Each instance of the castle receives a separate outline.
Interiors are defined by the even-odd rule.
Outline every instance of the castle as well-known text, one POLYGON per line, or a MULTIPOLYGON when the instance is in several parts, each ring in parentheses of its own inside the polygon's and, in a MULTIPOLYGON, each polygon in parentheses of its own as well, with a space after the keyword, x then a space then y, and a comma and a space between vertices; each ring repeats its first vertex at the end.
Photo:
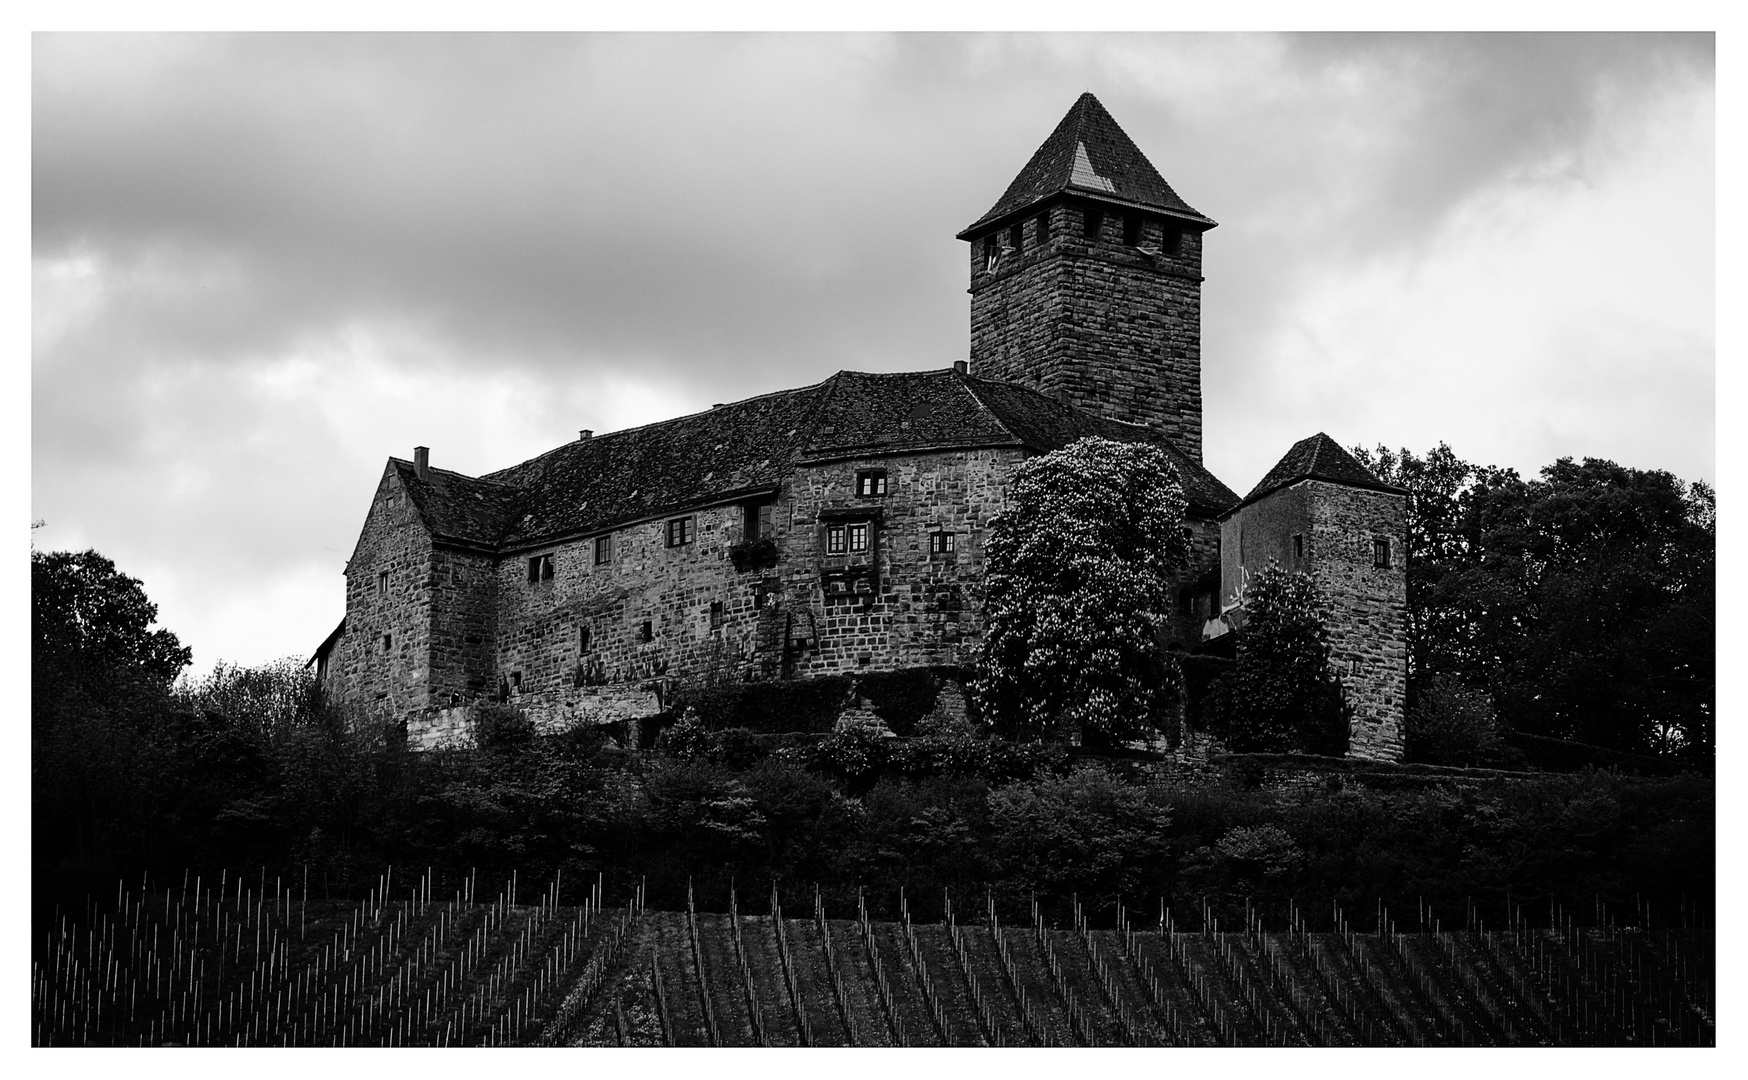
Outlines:
POLYGON ((436 745, 463 729, 468 707, 485 697, 515 701, 545 726, 653 713, 651 686, 708 668, 756 680, 930 665, 970 665, 979 640, 985 538, 1017 463, 1088 435, 1158 444, 1175 464, 1187 499, 1193 570, 1179 584, 1170 647, 1193 650, 1242 622, 1245 581, 1270 561, 1314 574, 1327 601, 1333 664, 1353 713, 1350 754, 1399 758, 1405 684, 1406 501, 1323 433, 1298 442, 1243 499, 1203 468, 1200 335, 1201 245, 1215 222, 1184 203, 1092 94, 1083 94, 990 210, 957 236, 970 244, 970 359, 944 369, 888 374, 841 371, 820 382, 633 429, 579 438, 523 463, 476 478, 431 466, 427 448, 388 461, 346 573, 346 616, 312 659, 328 694, 406 730, 412 746, 436 745))

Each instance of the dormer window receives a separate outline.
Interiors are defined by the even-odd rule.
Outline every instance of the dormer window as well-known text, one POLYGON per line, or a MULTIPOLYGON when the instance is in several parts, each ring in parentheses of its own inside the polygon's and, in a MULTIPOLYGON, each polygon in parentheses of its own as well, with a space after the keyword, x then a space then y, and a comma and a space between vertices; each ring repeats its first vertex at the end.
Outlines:
POLYGON ((527 564, 528 582, 533 584, 552 580, 554 573, 554 559, 550 553, 529 558, 527 564))
POLYGON ((887 495, 887 473, 883 470, 864 470, 856 473, 856 493, 858 497, 881 497, 887 495))

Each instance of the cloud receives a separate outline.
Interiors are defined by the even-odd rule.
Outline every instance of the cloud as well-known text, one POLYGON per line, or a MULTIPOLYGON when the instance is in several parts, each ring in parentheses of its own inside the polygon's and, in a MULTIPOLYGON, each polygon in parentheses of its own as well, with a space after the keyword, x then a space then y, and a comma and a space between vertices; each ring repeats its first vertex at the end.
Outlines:
POLYGON ((164 595, 164 620, 196 645, 199 664, 308 650, 339 616, 339 572, 385 457, 427 443, 440 463, 478 473, 515 462, 592 428, 603 431, 819 379, 838 369, 938 368, 967 353, 966 251, 952 235, 988 208, 1081 90, 1093 89, 1188 202, 1223 223, 1209 236, 1204 297, 1204 372, 1210 465, 1243 488, 1294 439, 1322 427, 1345 440, 1422 444, 1443 436, 1477 459, 1516 463, 1599 446, 1631 463, 1710 475, 1710 427, 1690 419, 1710 388, 1710 166, 1710 35, 45 35, 33 37, 33 515, 48 519, 39 546, 96 545, 164 595), (1635 243, 1655 276, 1610 268, 1636 197, 1659 207, 1635 243), (1517 380, 1487 425, 1451 372, 1517 380))

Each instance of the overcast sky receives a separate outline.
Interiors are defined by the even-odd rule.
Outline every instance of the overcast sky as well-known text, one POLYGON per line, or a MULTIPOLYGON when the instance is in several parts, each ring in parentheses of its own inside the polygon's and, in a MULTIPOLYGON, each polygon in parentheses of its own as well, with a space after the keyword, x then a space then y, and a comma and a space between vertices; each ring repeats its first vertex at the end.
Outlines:
POLYGON ((164 623, 195 649, 195 667, 307 655, 344 613, 342 572, 386 458, 429 444, 434 464, 476 475, 521 461, 591 429, 606 432, 853 370, 936 369, 968 354, 967 254, 954 234, 988 209, 1082 90, 1092 90, 1186 201, 1222 224, 1206 237, 1202 347, 1207 465, 1241 494, 1297 439, 1324 430, 1344 445, 1451 446, 1464 459, 1533 471, 1565 454, 1714 479, 1714 69, 1711 37, 1566 36, 42 36, 33 47, 32 511, 38 548, 97 548, 144 581, 164 623))

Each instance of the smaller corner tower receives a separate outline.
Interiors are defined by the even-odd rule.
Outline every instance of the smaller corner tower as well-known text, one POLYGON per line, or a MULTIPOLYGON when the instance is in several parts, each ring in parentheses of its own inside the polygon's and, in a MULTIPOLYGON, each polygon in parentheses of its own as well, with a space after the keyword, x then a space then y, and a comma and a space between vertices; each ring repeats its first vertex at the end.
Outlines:
POLYGON ((1096 414, 1157 429, 1197 462, 1202 459, 1202 410, 1200 376, 1200 302, 1202 235, 1217 224, 1181 200, 1092 94, 1083 93, 992 209, 957 236, 970 242, 971 358, 976 375, 1027 385, 1096 414))

